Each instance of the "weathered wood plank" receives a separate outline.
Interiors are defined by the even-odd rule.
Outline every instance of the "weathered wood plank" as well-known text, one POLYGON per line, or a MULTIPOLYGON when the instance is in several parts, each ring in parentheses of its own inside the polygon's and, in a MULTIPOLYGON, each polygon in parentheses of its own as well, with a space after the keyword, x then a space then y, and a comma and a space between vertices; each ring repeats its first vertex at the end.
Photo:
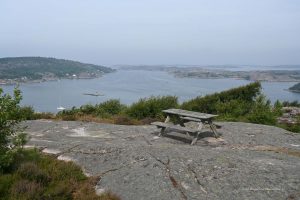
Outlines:
POLYGON ((167 110, 163 110, 164 113, 172 114, 182 116, 195 118, 204 119, 210 119, 218 116, 219 115, 214 115, 210 114, 202 113, 190 111, 179 109, 169 109, 167 110))
MULTIPOLYGON (((179 117, 182 119, 187 121, 200 122, 204 122, 202 121, 207 122, 208 122, 208 120, 206 121, 207 120, 196 119, 198 118, 186 117, 179 117)), ((214 122, 212 123, 217 127, 215 128, 220 128, 223 126, 218 123, 214 122)))
POLYGON ((202 122, 202 120, 197 118, 187 117, 180 117, 180 118, 185 120, 188 121, 198 122, 202 122))
POLYGON ((199 131, 195 129, 192 129, 185 127, 180 126, 172 124, 165 123, 161 122, 155 122, 151 123, 151 124, 156 126, 160 128, 167 128, 174 129, 185 132, 194 133, 199 131))

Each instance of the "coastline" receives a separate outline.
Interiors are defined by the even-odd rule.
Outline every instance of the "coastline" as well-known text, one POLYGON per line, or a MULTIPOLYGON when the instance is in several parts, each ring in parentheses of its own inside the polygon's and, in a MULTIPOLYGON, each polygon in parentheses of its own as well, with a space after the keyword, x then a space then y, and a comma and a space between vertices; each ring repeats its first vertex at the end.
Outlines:
POLYGON ((296 93, 300 93, 300 90, 294 90, 288 89, 286 90, 292 92, 296 93))
POLYGON ((129 67, 120 68, 119 70, 125 70, 129 71, 133 70, 152 71, 160 71, 165 72, 177 78, 184 78, 207 79, 233 79, 250 81, 269 82, 300 82, 300 70, 264 70, 242 71, 232 71, 228 70, 210 69, 205 68, 187 67, 174 67, 158 66, 160 67, 152 66, 145 66, 147 67, 139 66, 133 66, 129 67))
MULTIPOLYGON (((137 70, 148 71, 161 71, 169 74, 175 77, 180 79, 183 78, 200 79, 215 80, 225 79, 238 80, 243 80, 252 82, 256 81, 270 83, 282 83, 296 83, 300 81, 300 80, 296 79, 290 79, 282 78, 278 77, 278 79, 249 79, 241 77, 235 76, 234 77, 226 76, 226 72, 224 73, 218 74, 218 77, 208 75, 206 76, 197 76, 197 74, 193 75, 187 75, 188 71, 183 70, 178 72, 179 71, 157 70, 153 70, 145 69, 142 68, 137 70)), ((106 74, 110 74, 108 73, 102 73, 104 74, 99 74, 95 76, 80 76, 72 77, 74 76, 69 77, 57 78, 59 77, 51 78, 46 78, 34 80, 27 80, 29 79, 24 80, 14 79, 15 80, 9 79, 0 79, 0 88, 2 86, 1 85, 6 86, 12 85, 29 84, 40 83, 57 81, 62 80, 75 80, 92 79, 96 79, 102 77, 106 74)), ((296 93, 300 93, 300 91, 285 89, 288 91, 294 92, 296 93)), ((125 70, 123 69, 114 69, 114 71, 109 73, 113 73, 117 71, 120 71, 125 70)), ((136 69, 125 69, 127 71, 134 71, 138 69, 136 69)), ((245 71, 243 71, 243 73, 248 73, 245 71)), ((260 72, 264 72, 266 71, 262 71, 260 72)), ((257 72, 259 71, 254 71, 257 72)), ((198 73, 200 72, 195 72, 198 73)))
MULTIPOLYGON (((99 74, 99 75, 91 77, 70 77, 56 78, 46 79, 28 80, 21 80, 23 81, 18 80, 4 79, 0 79, 0 87, 1 85, 6 86, 12 85, 27 84, 41 83, 46 82, 54 82, 62 80, 75 80, 92 79, 96 79, 102 77, 106 74, 99 74)), ((113 73, 112 71, 111 73, 113 73)))

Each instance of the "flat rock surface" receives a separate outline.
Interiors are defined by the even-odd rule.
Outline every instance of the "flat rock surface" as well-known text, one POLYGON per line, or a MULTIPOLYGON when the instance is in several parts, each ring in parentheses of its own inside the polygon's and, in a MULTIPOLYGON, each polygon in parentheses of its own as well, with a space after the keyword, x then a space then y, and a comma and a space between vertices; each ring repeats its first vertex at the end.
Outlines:
POLYGON ((127 126, 108 124, 59 121, 36 120, 23 123, 28 127, 26 131, 31 138, 27 145, 41 148, 43 152, 57 155, 58 159, 75 162, 80 165, 85 173, 92 176, 101 176, 96 188, 97 193, 109 190, 118 195, 124 200, 140 200, 157 199, 161 200, 202 199, 300 199, 300 134, 294 134, 279 128, 268 126, 245 123, 217 123, 222 126, 218 131, 222 136, 216 140, 208 129, 203 132, 202 136, 194 146, 190 146, 191 138, 181 133, 170 131, 163 137, 157 137, 158 129, 154 126, 127 126))

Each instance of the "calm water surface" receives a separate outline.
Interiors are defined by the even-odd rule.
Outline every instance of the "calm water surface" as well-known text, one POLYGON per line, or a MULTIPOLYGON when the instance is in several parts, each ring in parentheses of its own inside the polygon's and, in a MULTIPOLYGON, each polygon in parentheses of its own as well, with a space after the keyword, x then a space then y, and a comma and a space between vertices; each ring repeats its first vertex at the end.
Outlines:
MULTIPOLYGON (((109 74, 97 79, 79 80, 62 80, 58 81, 29 84, 24 84, 20 85, 23 95, 22 105, 32 105, 36 111, 45 112, 57 112, 57 107, 62 106, 69 109, 73 106, 78 106, 89 103, 94 104, 110 99, 120 99, 121 103, 129 104, 136 101, 141 98, 153 95, 174 95, 178 96, 180 102, 193 98, 200 95, 204 95, 236 87, 250 83, 250 81, 229 79, 204 79, 182 78, 176 78, 164 72, 154 71, 133 71, 120 70, 116 72, 109 74), (98 92, 105 95, 97 97, 84 95, 82 93, 94 93, 98 92)), ((263 87, 263 91, 267 97, 273 101, 277 99, 282 100, 287 100, 291 101, 296 100, 300 101, 300 94, 290 92, 285 90, 296 83, 267 82, 269 83, 262 83, 263 87)), ((2 86, 5 92, 12 92, 14 86, 2 86)))

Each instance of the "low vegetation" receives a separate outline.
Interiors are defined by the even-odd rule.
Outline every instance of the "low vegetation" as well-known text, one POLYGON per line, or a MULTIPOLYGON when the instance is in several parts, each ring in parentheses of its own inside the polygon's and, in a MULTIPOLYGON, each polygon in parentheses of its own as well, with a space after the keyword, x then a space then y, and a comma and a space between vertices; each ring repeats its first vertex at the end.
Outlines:
POLYGON ((160 97, 153 97, 141 99, 136 103, 134 103, 126 110, 126 114, 131 117, 139 120, 147 118, 160 119, 164 119, 162 111, 163 110, 171 108, 175 108, 179 106, 178 102, 178 98, 174 96, 162 96, 160 97))
POLYGON ((285 101, 281 104, 285 107, 300 107, 300 102, 296 101, 288 102, 289 101, 285 101))
POLYGON ((161 96, 157 97, 153 97, 141 99, 137 102, 129 106, 121 104, 120 100, 115 99, 106 101, 102 103, 94 105, 87 104, 82 106, 78 108, 74 107, 69 110, 65 110, 60 112, 56 115, 57 119, 68 120, 81 120, 85 121, 106 122, 125 125, 133 125, 146 124, 152 121, 159 120, 163 119, 163 115, 162 110, 179 106, 178 102, 177 97, 171 96, 161 96))
POLYGON ((58 161, 55 157, 46 156, 35 150, 24 150, 23 147, 27 140, 26 135, 22 132, 23 128, 19 125, 22 120, 39 117, 33 111, 32 107, 20 107, 19 104, 22 98, 20 90, 15 89, 13 96, 4 93, 0 87, 0 199, 7 200, 12 200, 19 199, 23 200, 58 199, 70 199, 119 200, 117 196, 109 192, 97 197, 95 193, 94 187, 99 178, 88 178, 83 174, 80 168, 71 162, 58 161))
POLYGON ((71 162, 60 161, 53 157, 39 153, 37 150, 22 150, 17 155, 10 167, 10 168, 0 174, 0 199, 14 200, 17 199, 27 200, 54 199, 61 199, 66 200, 70 199, 87 200, 120 200, 120 198, 109 192, 104 193, 100 196, 97 196, 95 192, 94 187, 99 178, 95 177, 87 178, 82 172, 80 167, 71 162))
POLYGON ((61 120, 76 120, 100 122, 127 125, 133 125, 148 124, 151 122, 165 119, 162 110, 170 108, 179 108, 194 111, 214 114, 218 114, 218 120, 223 121, 237 121, 254 123, 278 126, 294 132, 300 132, 300 121, 298 118, 296 124, 290 124, 278 123, 277 118, 282 115, 282 106, 300 106, 299 102, 276 102, 272 105, 261 92, 261 85, 258 81, 250 84, 218 93, 216 93, 202 97, 200 96, 180 104, 177 97, 173 96, 159 96, 140 99, 139 101, 128 106, 123 104, 119 100, 113 99, 99 104, 93 105, 87 104, 78 108, 74 107, 69 110, 65 110, 60 112, 55 116, 48 113, 40 113, 36 114, 32 108, 23 108, 26 113, 27 119, 49 118, 61 120))

